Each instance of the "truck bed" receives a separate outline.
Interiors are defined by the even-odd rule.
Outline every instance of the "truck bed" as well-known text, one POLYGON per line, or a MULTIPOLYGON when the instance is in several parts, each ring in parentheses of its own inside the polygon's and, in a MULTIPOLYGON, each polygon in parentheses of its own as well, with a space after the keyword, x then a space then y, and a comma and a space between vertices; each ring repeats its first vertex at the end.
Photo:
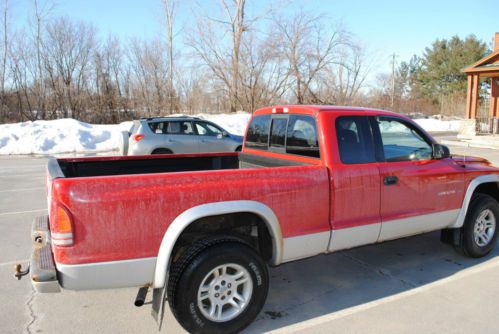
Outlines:
POLYGON ((271 167, 305 165, 309 164, 288 160, 262 157, 249 154, 227 153, 208 153, 206 154, 188 154, 133 156, 105 157, 71 158, 65 159, 54 159, 49 162, 49 172, 52 177, 62 177, 66 178, 123 175, 163 173, 220 170, 246 168, 271 167))
POLYGON ((64 177, 83 177, 140 174, 191 171, 232 169, 237 169, 239 165, 239 160, 236 153, 230 153, 226 154, 218 153, 220 154, 198 155, 163 155, 120 157, 102 157, 79 159, 59 159, 58 163, 64 177))

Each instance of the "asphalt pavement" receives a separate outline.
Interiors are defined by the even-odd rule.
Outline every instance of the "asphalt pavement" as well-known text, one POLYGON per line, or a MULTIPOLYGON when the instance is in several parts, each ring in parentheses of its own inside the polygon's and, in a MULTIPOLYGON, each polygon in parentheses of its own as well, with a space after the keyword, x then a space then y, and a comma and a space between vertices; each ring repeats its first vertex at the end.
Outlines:
MULTIPOLYGON (((268 299, 260 315, 245 332, 250 333, 272 332, 283 333, 499 333, 499 248, 483 259, 470 259, 456 254, 452 248, 439 242, 439 232, 422 235, 293 262, 270 270, 271 281, 268 299)), ((66 291, 55 294, 38 294, 33 291, 27 278, 17 282, 13 277, 14 263, 27 263, 31 250, 30 232, 32 218, 46 213, 45 182, 45 157, 4 157, 0 159, 0 333, 157 333, 157 327, 150 314, 150 304, 137 309, 133 304, 137 289, 100 290, 80 292, 66 291)), ((484 156, 499 166, 499 151, 480 148, 451 147, 451 153, 484 156)), ((171 313, 167 313, 162 333, 183 333, 171 313)))

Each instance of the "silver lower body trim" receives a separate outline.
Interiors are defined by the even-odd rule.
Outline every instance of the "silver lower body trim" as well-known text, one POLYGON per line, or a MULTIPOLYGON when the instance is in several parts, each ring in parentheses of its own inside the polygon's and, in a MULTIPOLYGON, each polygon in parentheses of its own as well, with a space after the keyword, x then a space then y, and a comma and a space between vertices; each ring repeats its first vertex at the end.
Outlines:
POLYGON ((377 242, 380 233, 381 227, 381 222, 376 224, 372 224, 336 230, 333 230, 331 237, 331 241, 329 247, 329 251, 332 252, 352 248, 377 242))
POLYGON ((451 210, 445 211, 399 219, 383 222, 381 228, 381 232, 378 240, 379 242, 423 233, 446 228, 454 224, 459 216, 460 209, 451 210))
POLYGON ((135 287, 142 286, 152 283, 156 264, 156 257, 155 257, 128 260, 103 262, 84 264, 69 265, 56 263, 60 284, 63 288, 71 290, 87 290, 112 288, 135 287))
POLYGON ((308 257, 327 252, 327 249, 330 237, 330 231, 323 232, 317 233, 288 238, 284 238, 283 255, 282 262, 286 262, 308 257))

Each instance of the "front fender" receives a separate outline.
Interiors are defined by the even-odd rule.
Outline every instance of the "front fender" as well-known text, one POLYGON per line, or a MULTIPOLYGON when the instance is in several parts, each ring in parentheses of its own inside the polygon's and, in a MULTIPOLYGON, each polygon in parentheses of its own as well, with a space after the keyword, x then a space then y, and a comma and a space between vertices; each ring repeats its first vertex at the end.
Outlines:
POLYGON ((262 218, 269 229, 273 244, 273 256, 271 262, 272 265, 277 265, 281 263, 282 259, 283 240, 279 223, 276 216, 272 210, 266 205, 256 201, 242 200, 238 201, 230 201, 210 203, 197 206, 190 209, 177 216, 167 230, 162 240, 159 251, 156 264, 153 285, 154 288, 161 288, 165 286, 166 280, 168 274, 171 255, 174 245, 185 228, 198 219, 211 216, 242 212, 254 213, 262 218))
POLYGON ((458 217, 456 221, 453 225, 449 226, 449 228, 461 228, 463 225, 472 196, 478 186, 485 183, 499 183, 499 175, 495 174, 491 174, 487 175, 483 175, 479 176, 472 180, 468 186, 458 217))

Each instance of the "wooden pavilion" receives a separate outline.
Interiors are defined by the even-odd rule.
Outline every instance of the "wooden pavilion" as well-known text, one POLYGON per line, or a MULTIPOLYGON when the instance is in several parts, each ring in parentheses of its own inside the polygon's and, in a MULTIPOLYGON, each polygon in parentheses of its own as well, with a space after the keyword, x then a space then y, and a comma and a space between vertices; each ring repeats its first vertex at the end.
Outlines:
POLYGON ((496 32, 494 39, 494 51, 490 54, 463 70, 463 72, 467 74, 468 83, 466 109, 466 117, 469 119, 476 119, 477 117, 478 102, 479 96, 479 82, 480 78, 489 78, 491 81, 491 91, 490 100, 489 119, 494 119, 499 118, 499 32, 496 32))

